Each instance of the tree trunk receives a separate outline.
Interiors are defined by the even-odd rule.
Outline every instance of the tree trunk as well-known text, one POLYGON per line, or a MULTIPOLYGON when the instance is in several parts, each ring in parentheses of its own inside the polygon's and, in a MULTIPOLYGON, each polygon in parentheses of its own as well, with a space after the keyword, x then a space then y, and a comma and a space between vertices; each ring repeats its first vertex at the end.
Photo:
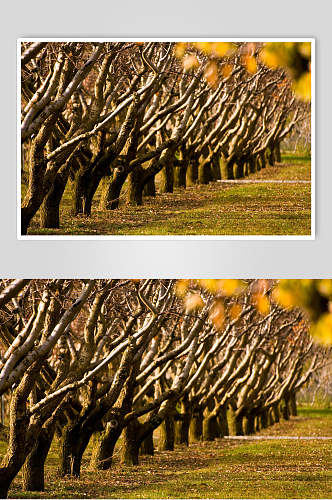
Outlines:
POLYGON ((227 161, 228 160, 223 160, 221 163, 221 173, 222 179, 229 180, 233 180, 234 178, 234 162, 233 160, 227 161))
POLYGON ((267 410, 265 410, 260 413, 260 428, 263 429, 267 428, 268 426, 268 414, 267 410))
POLYGON ((60 458, 59 474, 63 477, 67 475, 71 475, 79 477, 80 473, 80 468, 82 453, 80 449, 80 445, 81 441, 78 426, 72 424, 68 424, 63 428, 61 437, 60 458))
POLYGON ((207 416, 203 421, 203 441, 213 441, 217 436, 218 438, 220 434, 219 432, 217 420, 217 416, 215 415, 211 415, 213 416, 207 416))
POLYGON ((188 165, 187 170, 186 176, 186 180, 187 186, 194 186, 198 181, 198 162, 196 158, 193 158, 188 165))
POLYGON ((174 183, 174 174, 173 165, 169 162, 161 171, 161 175, 160 192, 163 193, 173 193, 174 183))
POLYGON ((106 424, 105 430, 95 434, 91 458, 90 465, 92 469, 102 470, 106 470, 110 468, 112 464, 113 454, 115 446, 120 436, 122 429, 119 425, 117 421, 112 420, 106 424))
MULTIPOLYGON (((92 190, 92 185, 90 185, 91 180, 90 179, 88 173, 80 174, 82 173, 78 172, 75 179, 74 184, 73 202, 72 209, 72 214, 76 216, 80 214, 90 216, 91 212, 92 199, 96 189, 92 190)), ((96 184, 96 181, 93 183, 96 184)))
POLYGON ((280 145, 278 142, 275 146, 275 150, 274 148, 276 162, 281 163, 282 161, 281 156, 280 145))
POLYGON ((274 166, 275 162, 275 156, 274 147, 271 147, 271 148, 268 154, 268 161, 270 166, 274 166))
POLYGON ((54 433, 54 425, 52 428, 48 430, 43 429, 38 437, 37 441, 28 456, 23 467, 22 474, 22 489, 28 491, 44 491, 44 469, 45 463, 52 441, 54 433))
POLYGON ((138 433, 139 425, 137 421, 132 421, 124 428, 123 435, 122 453, 121 460, 121 464, 132 465, 138 465, 139 461, 139 453, 140 443, 138 439, 138 433))
POLYGON ((175 444, 184 444, 189 445, 189 429, 191 417, 190 411, 188 406, 186 402, 182 402, 181 407, 181 413, 176 421, 175 430, 175 444))
POLYGON ((144 188, 143 179, 144 170, 141 166, 136 166, 133 171, 129 174, 128 179, 127 203, 128 204, 134 206, 141 206, 143 203, 143 186, 144 188))
POLYGON ((5 468, 0 468, 0 498, 5 500, 8 496, 8 492, 11 484, 16 474, 13 475, 12 473, 5 468))
POLYGON ((149 196, 154 197, 156 196, 155 177, 153 176, 154 177, 150 177, 144 185, 143 193, 145 196, 149 196))
POLYGON ((174 187, 180 188, 181 187, 186 188, 186 166, 181 164, 180 165, 176 165, 174 168, 174 187))
POLYGON ((274 425, 275 422, 274 417, 273 409, 270 407, 268 410, 268 426, 270 426, 274 425))
POLYGON ((258 432, 261 430, 260 419, 260 415, 256 415, 255 420, 255 431, 258 432))
POLYGON ((166 416, 160 427, 159 442, 158 447, 159 451, 173 451, 174 449, 175 432, 174 425, 174 420, 173 416, 166 416))
POLYGON ((190 443, 199 441, 202 439, 203 427, 203 415, 201 410, 195 410, 192 415, 190 422, 189 431, 189 439, 190 443))
POLYGON ((291 393, 290 397, 289 402, 290 415, 293 416, 297 416, 297 410, 296 397, 296 393, 291 393))
POLYGON ((200 163, 198 169, 198 180, 199 184, 207 185, 212 179, 211 168, 210 162, 205 160, 200 163))
POLYGON ((143 441, 141 444, 140 449, 140 454, 143 455, 149 455, 153 456, 154 454, 154 447, 153 436, 153 432, 152 430, 143 441))
POLYGON ((280 422, 280 418, 279 403, 275 403, 273 406, 272 411, 273 409, 273 414, 275 423, 279 423, 280 422))
POLYGON ((122 189, 128 175, 125 170, 120 170, 116 169, 114 172, 112 177, 104 177, 103 182, 101 197, 99 203, 99 208, 103 210, 113 210, 118 208, 119 204, 120 197, 122 189))
POLYGON ((221 175, 219 159, 218 158, 214 156, 211 163, 211 169, 212 179, 210 180, 217 181, 221 179, 221 175))
POLYGON ((290 416, 290 410, 289 397, 288 395, 284 397, 284 404, 282 410, 283 417, 285 420, 289 420, 290 416))
POLYGON ((220 437, 228 436, 229 434, 229 429, 227 417, 227 406, 222 406, 219 411, 218 418, 220 433, 220 437))
POLYGON ((261 169, 266 168, 266 160, 265 153, 263 153, 260 155, 260 159, 261 169))
POLYGON ((40 227, 45 228, 53 228, 58 229, 60 226, 60 219, 59 215, 60 207, 60 203, 64 193, 66 186, 68 178, 68 174, 64 177, 57 176, 52 187, 46 196, 40 208, 40 227))
POLYGON ((239 179, 244 177, 244 162, 240 160, 239 160, 235 163, 234 164, 234 177, 235 179, 239 179))
POLYGON ((229 413, 230 419, 230 425, 231 435, 242 435, 244 434, 243 429, 243 417, 241 414, 237 416, 236 410, 235 410, 231 408, 229 413))
POLYGON ((244 418, 243 426, 244 434, 247 435, 251 435, 255 433, 255 413, 251 412, 249 412, 244 418))
POLYGON ((251 157, 249 160, 249 172, 251 173, 255 173, 257 170, 256 163, 256 159, 255 157, 251 157))

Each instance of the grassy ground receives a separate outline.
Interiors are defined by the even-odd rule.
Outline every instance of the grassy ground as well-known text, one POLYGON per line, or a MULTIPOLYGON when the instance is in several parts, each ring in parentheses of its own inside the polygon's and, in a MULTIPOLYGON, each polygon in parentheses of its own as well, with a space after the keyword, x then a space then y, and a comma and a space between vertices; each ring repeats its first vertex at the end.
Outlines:
MULTIPOLYGON (((99 191, 96 195, 91 217, 72 217, 70 213, 71 199, 71 185, 67 187, 61 206, 61 228, 57 230, 43 229, 39 228, 38 213, 33 222, 28 234, 79 235, 306 235, 310 234, 311 198, 311 184, 240 184, 234 185, 218 183, 211 183, 207 186, 198 186, 184 190, 177 188, 173 194, 157 194, 156 198, 145 198, 143 207, 129 207, 122 203, 119 209, 111 212, 98 210, 99 191)), ((285 156, 284 163, 275 167, 269 167, 249 177, 249 179, 282 180, 310 180, 310 158, 297 156, 285 156)))
MULTIPOLYGON (((15 482, 10 492, 11 498, 332 498, 332 441, 299 440, 289 441, 285 440, 275 441, 262 440, 258 442, 242 441, 229 441, 221 439, 212 442, 194 444, 189 447, 179 446, 175 452, 156 452, 155 457, 141 457, 141 465, 134 467, 126 467, 119 465, 117 458, 112 470, 100 472, 88 471, 88 455, 84 462, 81 480, 61 479, 56 477, 57 449, 54 445, 47 464, 46 483, 46 491, 42 494, 35 494, 31 492, 21 492, 19 477, 15 482)), ((312 410, 304 409, 292 421, 279 423, 260 434, 272 435, 332 436, 332 410, 312 410)))

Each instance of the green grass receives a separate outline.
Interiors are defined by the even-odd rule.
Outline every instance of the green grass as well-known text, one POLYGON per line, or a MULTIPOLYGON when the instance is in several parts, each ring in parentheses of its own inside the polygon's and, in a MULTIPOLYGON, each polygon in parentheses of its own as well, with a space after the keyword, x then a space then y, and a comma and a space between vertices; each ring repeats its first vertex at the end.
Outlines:
MULTIPOLYGON (((299 440, 257 441, 229 441, 220 439, 213 442, 198 443, 188 447, 178 446, 175 452, 156 452, 155 457, 141 457, 141 465, 134 467, 122 467, 118 461, 118 450, 113 468, 108 471, 98 472, 88 470, 89 453, 85 456, 81 479, 59 479, 56 474, 57 454, 57 446, 53 444, 46 468, 46 489, 45 493, 21 492, 20 487, 20 478, 16 479, 10 493, 12 498, 332 498, 332 441, 299 440)), ((290 421, 275 425, 262 433, 279 435, 332 436, 332 410, 320 410, 304 409, 299 412, 299 416, 290 421)))
MULTIPOLYGON (((123 198, 119 209, 114 211, 102 211, 98 209, 100 191, 96 193, 91 217, 74 217, 70 214, 72 191, 72 186, 68 184, 61 205, 61 228, 57 230, 39 228, 38 213, 32 223, 29 234, 78 235, 309 235, 311 231, 311 184, 225 184, 213 182, 206 186, 198 186, 185 189, 176 189, 173 194, 157 194, 156 198, 145 198, 143 207, 126 207, 123 198)), ((310 158, 305 157, 287 156, 282 164, 264 169, 250 176, 249 179, 280 180, 310 180, 310 158)))

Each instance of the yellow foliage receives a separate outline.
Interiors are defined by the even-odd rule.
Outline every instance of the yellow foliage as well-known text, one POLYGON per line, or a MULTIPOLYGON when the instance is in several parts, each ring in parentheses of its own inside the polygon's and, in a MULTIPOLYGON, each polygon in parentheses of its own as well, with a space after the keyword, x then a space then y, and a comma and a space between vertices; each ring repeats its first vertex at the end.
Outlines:
POLYGON ((186 295, 188 288, 188 281, 190 280, 177 280, 175 288, 175 291, 178 297, 183 297, 186 295))
POLYGON ((212 51, 216 56, 220 57, 224 57, 225 55, 229 55, 233 53, 236 48, 236 47, 233 43, 227 42, 216 42, 211 44, 212 48, 211 46, 212 51))
POLYGON ((185 53, 187 45, 187 44, 183 42, 179 42, 176 44, 175 51, 175 56, 179 58, 179 59, 183 57, 185 53))
POLYGON ((243 291, 244 289, 244 283, 242 280, 236 279, 221 279, 217 280, 217 285, 218 289, 223 295, 228 296, 237 295, 243 291))
POLYGON ((326 313, 320 316, 318 321, 311 326, 310 333, 319 343, 327 345, 332 345, 332 313, 326 313))
POLYGON ((218 69, 217 65, 214 61, 210 61, 212 62, 209 62, 204 73, 204 76, 210 86, 215 87, 218 81, 218 69))
POLYGON ((199 66, 199 62, 196 56, 192 54, 186 54, 183 59, 183 66, 186 71, 195 68, 199 66))
POLYGON ((270 303, 268 298, 265 294, 257 293, 252 295, 252 303, 260 314, 265 315, 266 313, 267 315, 270 310, 270 303))
POLYGON ((210 292, 214 294, 218 291, 217 279, 200 279, 198 281, 200 285, 201 286, 210 292))
POLYGON ((197 48, 203 52, 207 54, 210 54, 212 50, 212 43, 210 42, 194 42, 193 45, 197 48))
POLYGON ((216 300, 210 311, 209 317, 213 324, 217 329, 222 329, 223 325, 224 325, 225 315, 225 311, 223 302, 219 299, 220 300, 216 300))
POLYGON ((222 66, 221 71, 222 75, 224 78, 228 78, 231 74, 233 70, 233 65, 229 64, 226 64, 222 66))
POLYGON ((310 101, 311 97, 311 73, 307 72, 306 72, 297 80, 294 81, 292 86, 295 93, 302 99, 306 101, 310 101))
POLYGON ((256 58, 253 56, 247 55, 243 57, 243 63, 245 66, 248 72, 252 73, 253 74, 257 72, 257 67, 258 69, 256 58))
POLYGON ((233 320, 237 319, 240 315, 242 311, 242 307, 240 304, 236 303, 230 307, 229 313, 232 320, 233 320))
POLYGON ((317 287, 320 293, 326 297, 332 297, 332 280, 330 279, 320 279, 322 280, 318 280, 317 287))
POLYGON ((204 303, 202 297, 197 293, 192 293, 186 296, 184 301, 185 303, 185 307, 187 312, 201 309, 204 305, 204 303))

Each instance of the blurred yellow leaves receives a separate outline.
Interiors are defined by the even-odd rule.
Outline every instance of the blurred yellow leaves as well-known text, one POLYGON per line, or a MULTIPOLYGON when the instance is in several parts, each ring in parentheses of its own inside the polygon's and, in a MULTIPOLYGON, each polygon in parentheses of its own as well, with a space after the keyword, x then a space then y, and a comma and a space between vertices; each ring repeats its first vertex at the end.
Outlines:
POLYGON ((295 93, 297 95, 303 100, 308 101, 311 99, 311 73, 307 72, 301 76, 298 80, 294 81, 292 86, 295 93))
POLYGON ((273 293, 273 297, 276 302, 283 307, 289 308, 300 307, 307 311, 312 321, 310 332, 317 341, 324 344, 332 344, 332 315, 331 311, 332 291, 332 280, 324 279, 285 279, 279 281, 273 293))
POLYGON ((211 87, 215 87, 217 85, 218 79, 218 68, 217 64, 213 61, 209 62, 206 68, 204 73, 204 77, 211 87))
POLYGON ((258 69, 258 62, 256 56, 265 65, 272 69, 283 68, 287 70, 291 77, 293 90, 297 96, 303 100, 308 101, 311 99, 311 42, 268 42, 261 44, 257 42, 246 42, 242 44, 237 44, 230 42, 200 42, 177 42, 175 48, 175 56, 182 60, 185 71, 198 67, 200 63, 194 54, 200 52, 210 58, 204 74, 206 80, 211 87, 215 87, 219 78, 218 66, 221 60, 225 59, 227 63, 221 67, 220 74, 226 79, 232 72, 233 66, 228 62, 235 52, 240 49, 242 64, 250 74, 255 74, 258 69))
POLYGON ((209 317, 216 329, 222 329, 224 325, 225 315, 225 310, 224 305, 222 300, 218 299, 219 300, 216 300, 211 309, 209 316, 209 317))
POLYGON ((199 64, 198 60, 196 56, 191 54, 186 54, 183 59, 183 66, 186 71, 195 68, 199 66, 199 64))
POLYGON ((265 65, 273 69, 279 67, 286 68, 292 77, 293 83, 292 87, 297 96, 308 102, 311 98, 311 42, 267 42, 264 46, 260 54, 260 58, 265 65))
POLYGON ((204 304, 204 302, 201 296, 197 293, 192 293, 188 295, 187 295, 184 300, 185 304, 185 308, 187 312, 198 310, 202 308, 204 304))
POLYGON ((233 69, 233 65, 229 64, 224 64, 221 68, 221 73, 224 78, 228 78, 232 73, 233 69))
POLYGON ((270 309, 270 303, 269 298, 265 295, 261 293, 256 293, 252 295, 251 300, 252 303, 257 310, 261 315, 265 315, 269 313, 270 309))
MULTIPOLYGON (((332 344, 332 280, 326 279, 283 279, 276 282, 272 280, 260 279, 255 281, 251 290, 250 302, 261 316, 268 315, 271 309, 270 294, 272 300, 285 309, 298 307, 307 311, 310 317, 312 324, 310 332, 317 341, 323 344, 332 344), (271 287, 273 287, 271 295, 271 287)), ((228 303, 227 298, 236 297, 246 290, 247 284, 244 280, 234 279, 188 279, 176 281, 176 292, 178 296, 184 298, 184 304, 187 312, 201 309, 204 305, 204 301, 200 293, 196 292, 197 286, 215 296, 209 316, 211 321, 217 329, 223 328, 226 316, 235 321, 240 315, 243 307, 240 303, 228 303)))
POLYGON ((184 55, 186 51, 187 45, 188 44, 183 42, 179 42, 176 44, 175 51, 175 56, 179 58, 182 58, 184 55))
POLYGON ((232 320, 236 320, 240 315, 242 311, 242 306, 239 304, 235 303, 231 305, 229 312, 229 314, 232 320))
POLYGON ((257 71, 258 67, 256 59, 253 55, 246 55, 242 57, 242 63, 246 68, 249 73, 255 74, 257 71))
POLYGON ((311 335, 320 343, 326 345, 332 345, 332 313, 325 313, 319 318, 317 322, 313 324, 310 330, 311 335))

